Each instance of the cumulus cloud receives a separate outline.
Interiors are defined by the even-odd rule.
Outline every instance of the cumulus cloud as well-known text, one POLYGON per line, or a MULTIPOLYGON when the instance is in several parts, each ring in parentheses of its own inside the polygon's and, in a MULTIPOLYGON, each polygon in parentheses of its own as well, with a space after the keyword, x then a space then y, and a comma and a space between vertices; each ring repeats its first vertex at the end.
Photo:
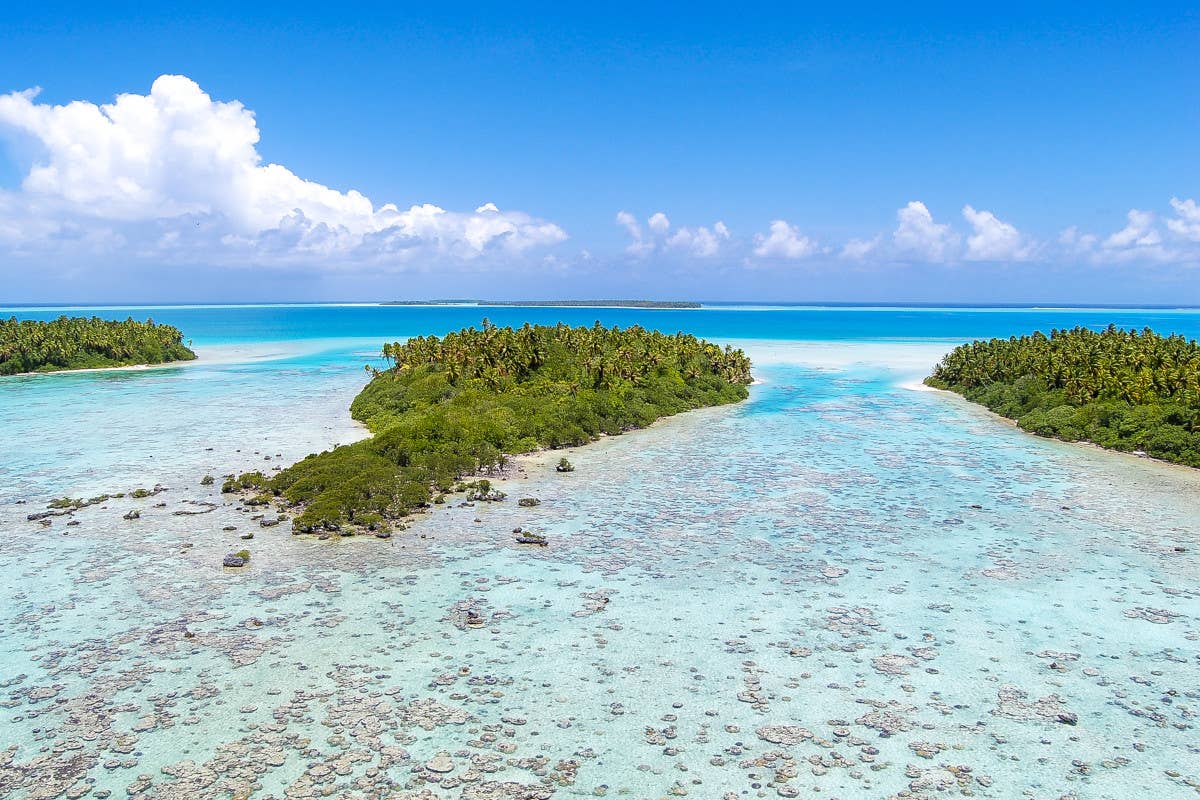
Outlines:
POLYGON ((670 229, 670 222, 667 216, 661 212, 657 212, 650 217, 648 221, 648 228, 657 234, 664 234, 670 229))
POLYGON ((640 224, 634 215, 623 210, 616 214, 616 223, 625 229, 631 240, 625 251, 636 256, 645 255, 653 251, 656 246, 655 241, 646 239, 640 224))
POLYGON ((912 201, 897 211, 898 225, 893 234, 893 243, 902 254, 933 262, 945 261, 952 257, 960 241, 959 235, 947 224, 936 223, 926 206, 921 201, 912 201))
POLYGON ((1200 242, 1200 208, 1194 199, 1181 200, 1174 197, 1170 199, 1170 204, 1177 214, 1176 218, 1168 220, 1166 224, 1170 231, 1192 242, 1200 242))
POLYGON ((1132 247, 1147 247, 1161 244, 1162 238, 1154 226, 1154 213, 1135 209, 1131 209, 1127 214, 1127 223, 1125 227, 1109 236, 1104 242, 1105 247, 1111 249, 1126 249, 1132 247))
POLYGON ((665 213, 659 211, 642 220, 623 210, 615 218, 629 235, 626 252, 637 257, 672 254, 703 259, 719 255, 752 268, 827 255, 844 263, 864 266, 894 264, 935 264, 955 268, 974 263, 1090 263, 1098 266, 1120 263, 1200 265, 1200 206, 1192 199, 1171 198, 1172 216, 1161 218, 1153 212, 1134 209, 1128 212, 1123 228, 1102 235, 1071 226, 1054 238, 1039 240, 993 212, 967 203, 962 208, 962 221, 955 224, 936 221, 926 204, 915 199, 896 211, 897 225, 891 232, 846 240, 840 245, 827 245, 782 218, 770 221, 766 231, 747 238, 735 239, 723 223, 694 227, 675 227, 665 213))
POLYGON ((775 220, 770 223, 769 231, 766 235, 760 234, 756 236, 754 254, 761 258, 775 258, 793 260, 805 258, 818 252, 818 246, 814 240, 800 233, 798 229, 784 220, 775 220))
POLYGON ((978 211, 968 204, 963 209, 963 215, 974 231, 967 238, 966 260, 1000 261, 1005 260, 1024 260, 1029 254, 1029 248, 1022 236, 1014 226, 997 218, 992 212, 984 210, 978 211))
POLYGON ((639 257, 655 253, 674 252, 701 258, 710 258, 719 254, 724 243, 731 239, 731 232, 723 222, 718 221, 711 226, 686 226, 673 229, 671 223, 665 212, 657 212, 647 219, 645 232, 635 215, 623 210, 616 214, 616 223, 625 229, 631 240, 625 251, 639 257))
POLYGON ((1200 263, 1200 211, 1193 200, 1181 200, 1173 197, 1170 203, 1176 213, 1176 217, 1165 220, 1165 231, 1154 212, 1135 208, 1127 212, 1124 226, 1106 236, 1082 232, 1074 225, 1060 233, 1058 242, 1064 254, 1097 264, 1124 263, 1152 263, 1189 265, 1200 263))
POLYGON ((264 163, 257 149, 260 133, 254 113, 236 101, 215 101, 187 76, 165 75, 155 80, 148 95, 124 94, 104 106, 80 101, 58 106, 37 102, 37 89, 0 96, 0 130, 32 140, 40 152, 16 191, 0 196, 0 241, 49 246, 57 235, 77 233, 78 237, 120 238, 126 247, 160 256, 202 241, 211 248, 206 257, 236 256, 253 262, 255 254, 292 257, 316 256, 394 262, 418 253, 470 260, 492 252, 511 254, 562 242, 567 234, 553 223, 486 203, 472 212, 453 212, 426 203, 403 209, 391 203, 378 206, 357 190, 342 191, 302 178, 280 164, 264 163), (32 230, 13 233, 13 220, 39 220, 32 230))

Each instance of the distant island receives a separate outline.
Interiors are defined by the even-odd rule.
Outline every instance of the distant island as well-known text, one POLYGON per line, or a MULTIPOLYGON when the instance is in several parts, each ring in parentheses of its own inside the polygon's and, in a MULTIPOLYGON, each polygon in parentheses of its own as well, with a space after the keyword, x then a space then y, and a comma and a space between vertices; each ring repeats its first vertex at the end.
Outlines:
POLYGON ((154 323, 150 318, 143 323, 130 318, 122 322, 93 318, 61 316, 49 322, 18 319, 14 317, 0 321, 0 375, 145 365, 194 360, 197 356, 183 341, 183 334, 173 326, 154 323))
POLYGON ((1006 339, 995 339, 962 345, 947 355, 924 382, 930 386, 953 391, 1013 421, 1030 433, 1072 441, 1087 441, 1110 449, 1141 452, 1174 463, 1200 468, 1200 344, 1181 336, 1162 337, 1151 330, 1127 331, 1111 325, 1101 333, 1081 327, 1006 339))
POLYGON ((607 307, 653 309, 690 309, 703 308, 701 303, 689 301, 621 300, 532 300, 510 301, 486 300, 445 300, 411 301, 387 301, 380 305, 466 305, 524 307, 607 307))
POLYGON ((383 345, 382 356, 394 366, 375 375, 351 404, 351 414, 374 434, 371 438, 312 455, 269 478, 258 471, 227 479, 223 491, 252 493, 248 503, 299 511, 292 524, 297 532, 350 534, 367 530, 386 536, 391 523, 414 511, 444 501, 446 493, 464 490, 471 501, 500 499, 487 480, 463 481, 501 468, 508 455, 586 443, 600 436, 645 427, 659 418, 687 410, 739 401, 747 397, 751 363, 743 352, 678 333, 670 335, 641 328, 542 326, 499 328, 484 320, 482 328, 383 345))

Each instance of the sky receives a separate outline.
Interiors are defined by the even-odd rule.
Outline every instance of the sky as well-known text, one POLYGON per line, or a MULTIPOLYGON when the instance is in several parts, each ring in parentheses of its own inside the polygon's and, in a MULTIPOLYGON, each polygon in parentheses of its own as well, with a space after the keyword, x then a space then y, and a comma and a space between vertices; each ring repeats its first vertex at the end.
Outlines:
POLYGON ((1200 9, 1193 4, 1035 4, 639 5, 510 4, 353 5, 337 4, 12 4, 0 28, 0 303, 632 298, 750 301, 1017 302, 1200 304, 1200 9))

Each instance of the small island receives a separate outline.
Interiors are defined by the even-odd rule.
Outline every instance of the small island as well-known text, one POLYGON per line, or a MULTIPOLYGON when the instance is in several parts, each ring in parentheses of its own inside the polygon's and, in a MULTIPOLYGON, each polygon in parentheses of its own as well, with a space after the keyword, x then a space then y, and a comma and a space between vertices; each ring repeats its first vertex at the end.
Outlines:
POLYGON ((164 364, 174 362, 194 360, 197 356, 183 341, 183 334, 173 326, 155 323, 151 318, 142 323, 131 318, 121 321, 104 320, 98 317, 73 317, 61 316, 51 321, 18 320, 15 316, 0 320, 0 375, 164 364))
POLYGON ((1175 463, 1200 468, 1200 344, 1181 336, 1160 336, 1149 329, 1128 331, 1111 326, 1100 332, 1080 327, 1005 339, 979 341, 960 346, 946 356, 924 383, 932 387, 953 391, 1011 420, 1030 433, 1071 441, 1087 441, 1106 448, 1144 454, 1175 463))
POLYGON ((381 303, 386 306, 422 306, 467 305, 510 307, 596 307, 654 309, 694 309, 703 308, 701 303, 690 301, 618 300, 529 300, 511 301, 489 300, 394 300, 381 303))
POLYGON ((227 479, 223 491, 251 493, 246 502, 300 512, 293 518, 294 531, 343 534, 370 531, 386 536, 393 522, 432 503, 442 503, 451 491, 467 492, 467 500, 490 501, 504 497, 485 478, 466 482, 466 477, 495 474, 509 455, 587 443, 604 434, 616 434, 647 426, 662 417, 697 408, 745 400, 752 378, 746 353, 679 333, 670 335, 641 328, 542 326, 498 329, 485 319, 481 328, 468 328, 442 337, 422 336, 383 346, 382 356, 393 366, 378 372, 351 404, 351 416, 365 424, 374 437, 310 456, 269 478, 258 471, 227 479))

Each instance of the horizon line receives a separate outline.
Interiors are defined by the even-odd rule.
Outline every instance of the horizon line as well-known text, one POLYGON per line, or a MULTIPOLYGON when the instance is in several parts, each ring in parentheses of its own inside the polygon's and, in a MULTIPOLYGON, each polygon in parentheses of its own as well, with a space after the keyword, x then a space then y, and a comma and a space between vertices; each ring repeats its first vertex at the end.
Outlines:
POLYGON ((814 300, 810 301, 748 300, 637 299, 564 298, 542 299, 523 298, 519 300, 480 300, 458 299, 436 300, 252 300, 242 301, 211 300, 159 301, 29 302, 0 303, 0 310, 95 308, 259 307, 268 306, 343 306, 400 308, 425 307, 471 307, 522 308, 527 303, 529 308, 566 307, 584 308, 589 307, 646 311, 684 311, 708 308, 766 307, 825 308, 961 308, 1052 310, 1119 309, 1142 310, 1200 310, 1200 304, 1074 302, 1044 301, 993 302, 951 301, 814 300), (623 306, 618 303, 696 303, 700 308, 686 308, 623 306))

